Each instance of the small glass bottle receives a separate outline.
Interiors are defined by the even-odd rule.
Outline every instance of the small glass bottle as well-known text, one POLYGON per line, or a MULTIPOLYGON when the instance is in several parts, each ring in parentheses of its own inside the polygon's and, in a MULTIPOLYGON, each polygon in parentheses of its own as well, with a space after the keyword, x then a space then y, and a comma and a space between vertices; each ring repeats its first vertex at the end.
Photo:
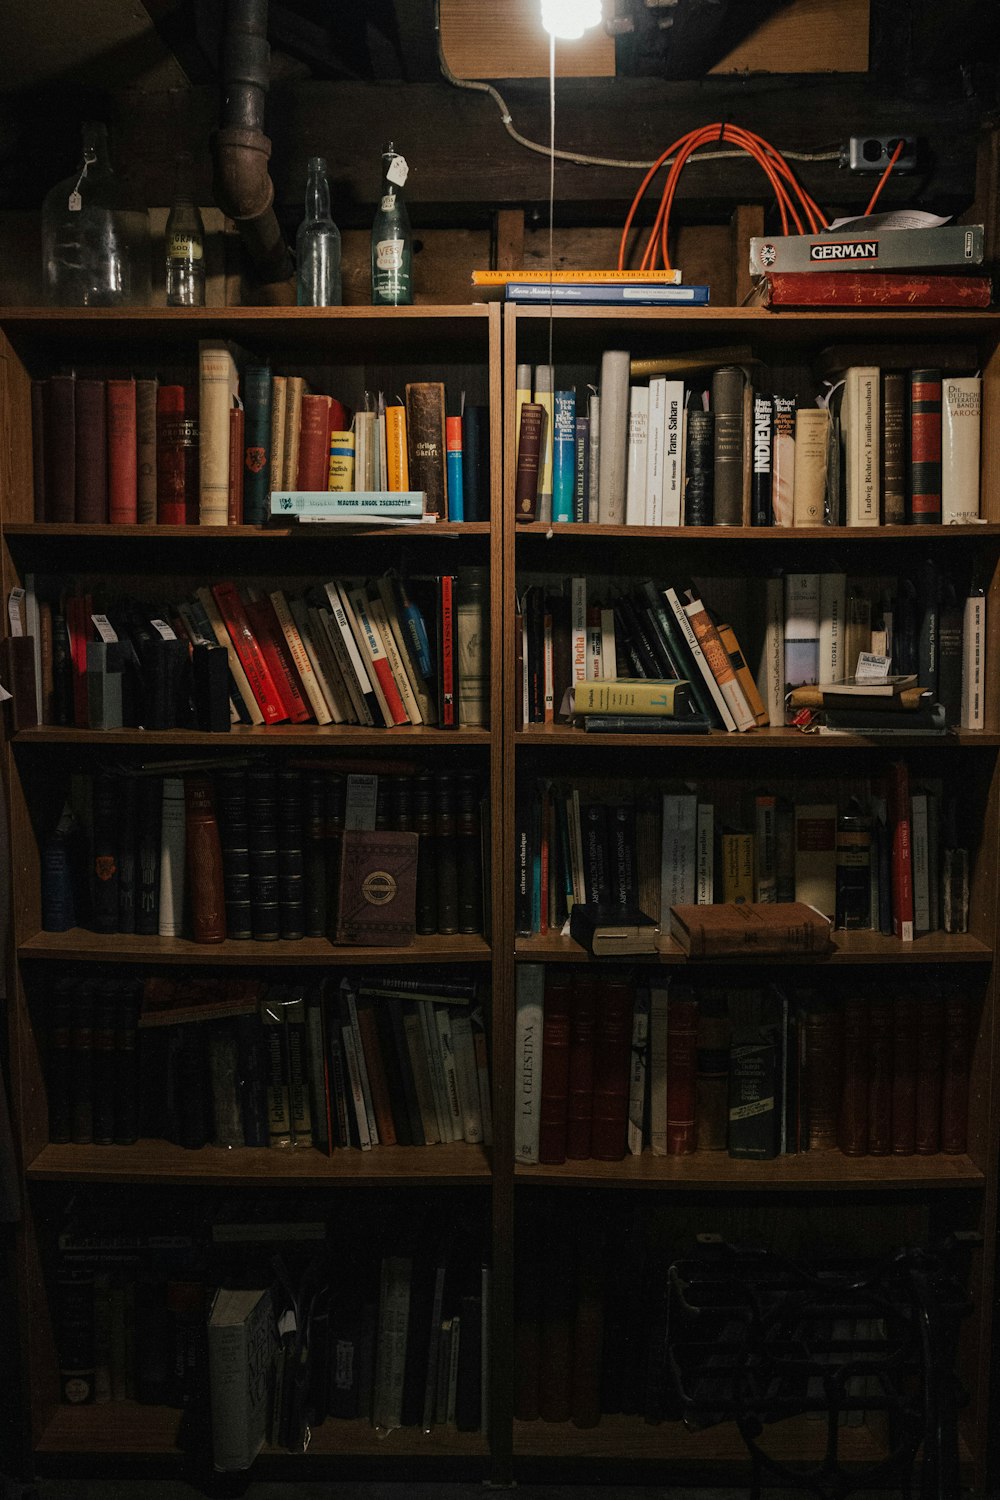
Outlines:
POLYGON ((341 234, 332 220, 326 159, 312 156, 308 161, 308 170, 305 200, 305 217, 298 231, 296 246, 297 262, 297 305, 302 306, 336 306, 342 303, 341 278, 341 234))
POLYGON ((148 215, 130 204, 126 188, 113 172, 108 152, 107 127, 102 123, 84 124, 82 161, 73 176, 58 183, 46 194, 42 209, 43 282, 47 301, 58 306, 111 306, 148 305, 151 296, 148 215))
POLYGON ((412 236, 409 218, 402 191, 408 172, 407 164, 390 143, 382 153, 382 180, 379 203, 372 226, 371 272, 372 276, 372 305, 412 305, 412 236))
POLYGON ((205 306, 206 277, 204 253, 204 224, 193 194, 190 156, 184 154, 177 158, 175 193, 165 230, 166 300, 168 306, 205 306))

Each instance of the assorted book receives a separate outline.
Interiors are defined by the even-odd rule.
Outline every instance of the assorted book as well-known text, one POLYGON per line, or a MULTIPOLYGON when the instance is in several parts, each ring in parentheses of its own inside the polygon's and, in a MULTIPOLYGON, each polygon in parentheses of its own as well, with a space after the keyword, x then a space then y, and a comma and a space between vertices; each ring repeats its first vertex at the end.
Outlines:
POLYGON ((846 1157, 966 1153, 973 996, 957 981, 930 980, 819 985, 671 980, 643 984, 625 974, 520 963, 517 969, 517 1056, 520 1087, 514 1159, 525 1164, 559 1165, 576 1160, 620 1161, 627 1155, 673 1156, 726 1151, 733 1159, 762 1160, 809 1151, 840 1150, 846 1157))
POLYGON ((661 948, 671 934, 684 950, 702 956, 761 951, 823 953, 829 946, 831 930, 870 931, 908 941, 927 932, 964 933, 968 928, 969 866, 967 835, 959 832, 958 797, 940 776, 917 774, 899 759, 863 773, 790 782, 684 781, 523 777, 517 787, 515 841, 515 922, 518 935, 567 932, 589 948, 590 925, 573 931, 576 906, 649 914, 658 924, 661 948), (753 917, 727 923, 733 904, 755 906, 753 917), (741 930, 753 919, 765 929, 755 934, 741 930))
POLYGON ((264 525, 272 492, 309 491, 365 492, 370 498, 354 510, 377 513, 385 492, 420 491, 426 496, 426 514, 440 520, 481 521, 489 519, 489 409, 465 400, 465 392, 448 394, 442 381, 406 382, 402 399, 366 393, 363 406, 353 410, 337 397, 313 391, 302 375, 280 373, 240 352, 221 341, 200 341, 197 366, 186 384, 168 383, 157 376, 87 374, 71 370, 31 382, 34 520, 60 523, 192 525, 264 525))
POLYGON ((168 601, 96 596, 62 580, 27 578, 18 593, 25 640, 32 642, 23 675, 14 676, 18 727, 34 722, 92 729, 139 727, 154 730, 185 728, 227 733, 233 725, 355 724, 381 728, 423 724, 448 729, 485 725, 488 714, 487 592, 482 569, 470 568, 455 574, 405 577, 391 570, 378 577, 338 577, 296 593, 220 580, 168 601))
POLYGON ((492 1117, 484 999, 479 981, 459 974, 443 979, 418 970, 399 975, 368 971, 306 983, 187 975, 129 980, 62 976, 48 998, 47 1088, 50 1141, 83 1145, 129 1145, 158 1138, 188 1149, 254 1147, 332 1150, 461 1142, 492 1145, 492 1117))
POLYGON ((416 935, 484 933, 484 872, 488 867, 488 806, 478 772, 468 769, 342 772, 331 762, 276 765, 263 757, 238 765, 201 761, 155 763, 71 775, 58 821, 43 839, 41 862, 42 929, 59 932, 82 926, 101 933, 187 938, 199 944, 313 939, 372 946, 408 946, 416 935))
POLYGON ((299 1195, 284 1213, 262 1194, 237 1193, 212 1203, 204 1218, 192 1222, 146 1208, 126 1219, 112 1207, 103 1217, 75 1203, 53 1235, 55 1329, 63 1400, 77 1405, 125 1402, 179 1409, 178 1445, 192 1461, 225 1473, 248 1469, 263 1446, 301 1453, 325 1421, 368 1421, 382 1434, 399 1427, 477 1432, 485 1429, 491 1280, 478 1223, 458 1221, 446 1239, 433 1213, 383 1216, 382 1223, 355 1208, 349 1238, 331 1215, 328 1194, 299 1195))
POLYGON ((562 389, 554 366, 517 366, 518 435, 514 501, 516 520, 666 527, 727 525, 868 527, 883 524, 971 524, 979 520, 982 382, 975 348, 961 345, 862 344, 823 351, 809 386, 789 383, 743 348, 691 351, 661 358, 632 358, 627 350, 605 350, 596 384, 562 389))

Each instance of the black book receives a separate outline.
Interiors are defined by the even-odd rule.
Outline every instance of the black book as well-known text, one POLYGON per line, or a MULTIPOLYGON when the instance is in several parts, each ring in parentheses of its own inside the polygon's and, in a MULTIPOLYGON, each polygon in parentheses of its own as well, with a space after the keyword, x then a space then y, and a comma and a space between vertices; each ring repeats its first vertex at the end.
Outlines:
POLYGON ((608 808, 602 803, 589 803, 581 807, 584 876, 587 902, 591 905, 603 908, 610 904, 612 891, 610 850, 608 832, 608 808))
POLYGON ((71 1138, 74 1144, 91 1144, 93 1140, 94 1069, 93 1046, 93 1033, 95 1002, 95 989, 91 981, 77 983, 72 995, 70 1029, 71 1072, 70 1079, 71 1138))
POLYGON ((655 679, 661 675, 660 663, 646 635, 645 621, 641 617, 632 600, 628 595, 622 594, 614 600, 613 605, 616 614, 621 613, 630 659, 638 668, 634 674, 639 677, 655 679))
POLYGON ((613 906, 623 910, 631 910, 638 906, 638 884, 635 842, 636 835, 635 806, 633 802, 619 802, 608 807, 608 823, 610 854, 610 899, 613 906))
POLYGON ((216 773, 216 804, 222 854, 227 939, 246 940, 253 936, 251 892, 251 875, 246 771, 235 767, 216 773))
POLYGON ((902 578, 899 582, 893 618, 893 672, 900 675, 917 674, 919 665, 919 615, 916 588, 910 579, 902 578))
POLYGON ((437 933, 452 934, 459 932, 459 902, 456 821, 455 783, 452 773, 437 772, 434 779, 434 849, 437 902, 437 933))
POLYGON ((751 523, 755 526, 767 526, 773 524, 772 501, 772 465, 773 405, 771 396, 755 392, 753 396, 752 421, 751 523))
POLYGON ((540 585, 532 585, 525 590, 524 611, 526 642, 526 653, 524 663, 528 686, 527 701, 529 723, 544 723, 545 692, 544 687, 544 621, 545 601, 544 588, 540 585))
POLYGON ((945 710, 947 724, 957 724, 960 717, 961 699, 963 634, 963 605, 957 598, 954 586, 950 578, 942 582, 938 627, 938 679, 937 698, 945 710))
POLYGON ((428 935, 436 932, 438 919, 437 868, 435 841, 435 780, 432 772, 422 772, 413 778, 413 829, 419 836, 416 894, 415 933, 428 935))
POLYGON ((460 1299, 460 1331, 457 1382, 455 1424, 458 1431, 478 1431, 482 1424, 482 1301, 479 1295, 465 1294, 460 1299))
POLYGON ((485 521, 490 519, 489 408, 481 405, 466 405, 462 413, 462 459, 464 519, 469 522, 485 521))
POLYGON ((73 1405, 92 1404, 94 1400, 96 1367, 95 1352, 94 1273, 91 1269, 61 1265, 57 1273, 55 1330, 62 1400, 73 1405))
POLYGON ((680 631, 674 616, 662 593, 651 580, 645 580, 642 586, 651 617, 668 653, 672 668, 671 677, 689 682, 691 695, 698 710, 711 723, 715 723, 717 715, 700 671, 694 662, 688 647, 680 631))
POLYGON ((464 934, 474 934, 483 932, 482 849, 479 804, 479 781, 475 772, 463 772, 457 777, 456 838, 458 885, 458 931, 464 934))
MULTIPOLYGON (((391 1049, 396 1058, 405 1111, 407 1119, 407 1133, 411 1144, 423 1146, 426 1142, 403 1020, 402 1001, 393 997, 382 997, 375 1011, 380 1023, 380 1038, 383 1034, 381 1021, 384 1014, 388 1018, 393 1045, 391 1049)), ((393 1115, 397 1128, 397 1136, 402 1140, 397 1112, 394 1104, 393 1115)), ((390 1050, 384 1046, 383 1051, 390 1050)))
POLYGON ((413 1256, 412 1265, 402 1401, 402 1426, 420 1426, 422 1422, 427 1375, 428 1360, 431 1344, 431 1326, 435 1300, 436 1268, 435 1259, 424 1249, 413 1256))
MULTIPOLYGON (((53 610, 53 688, 55 725, 68 726, 74 724, 72 670, 66 619, 61 610, 53 610)), ((133 721, 125 720, 127 724, 133 721)))
POLYGON ((230 678, 228 655, 224 647, 217 643, 195 643, 191 652, 191 670, 195 723, 199 730, 215 733, 229 733, 231 728, 229 684, 230 678))
POLYGON ((113 933, 119 930, 119 880, 118 857, 120 825, 119 816, 119 778, 114 772, 100 772, 94 780, 93 810, 92 909, 94 930, 103 933, 113 933))
POLYGON ((177 1039, 171 1052, 170 1097, 170 1111, 176 1144, 189 1149, 201 1149, 211 1140, 211 1093, 208 1052, 208 1028, 200 1022, 187 1022, 169 1029, 177 1033, 177 1039))
POLYGON ((305 936, 306 912, 303 830, 303 777, 299 771, 283 770, 277 776, 278 814, 278 878, 280 931, 282 939, 300 939, 305 936))
POLYGON ((136 1280, 134 1302, 135 1392, 138 1403, 160 1406, 170 1403, 174 1357, 172 1320, 166 1302, 166 1285, 156 1271, 141 1271, 136 1280))
POLYGON ((95 985, 92 1042, 92 1070, 93 1084, 92 1124, 94 1145, 109 1145, 115 1142, 115 1098, 117 1067, 116 1049, 117 993, 114 982, 100 981, 95 985))
POLYGON ((344 829, 346 806, 347 783, 343 774, 336 772, 326 772, 324 776, 323 800, 326 849, 326 868, 327 932, 332 932, 335 928, 336 921, 341 839, 344 829))
POLYGON ((711 525, 713 521, 714 457, 714 414, 699 407, 688 408, 685 469, 684 507, 683 520, 685 525, 711 525))
POLYGON ((274 772, 264 769, 252 768, 247 774, 247 822, 249 853, 251 920, 253 938, 257 941, 273 941, 281 937, 278 856, 278 809, 277 780, 274 772))
POLYGON ((530 783, 522 779, 517 786, 515 802, 515 847, 514 851, 515 909, 515 931, 518 936, 531 935, 533 928, 532 905, 533 816, 534 800, 530 783))
POLYGON ((413 791, 411 774, 379 779, 388 783, 389 809, 389 826, 394 832, 413 831, 413 791))
POLYGON ((49 1001, 48 1053, 46 1069, 49 1139, 53 1143, 69 1143, 72 1137, 71 1120, 71 1087, 73 1055, 71 1048, 71 1021, 76 980, 64 978, 57 981, 49 1001))
POLYGON ((119 803, 118 864, 118 932, 129 934, 136 932, 136 917, 138 896, 137 829, 138 787, 136 778, 126 775, 118 778, 119 803))
POLYGON ((628 614, 623 597, 617 597, 612 602, 612 608, 615 632, 617 672, 620 678, 644 679, 654 675, 649 668, 648 659, 644 660, 635 637, 630 628, 628 614))
POLYGON ((139 1137, 140 1095, 140 1066, 138 1020, 141 998, 141 981, 130 979, 116 988, 115 1029, 114 1134, 115 1144, 133 1144, 139 1137))
POLYGON ((136 843, 137 889, 135 916, 135 932, 144 935, 156 935, 158 931, 161 841, 162 790, 163 780, 158 776, 138 776, 137 781, 137 836, 136 843))
POLYGON ((233 1018, 237 1047, 237 1055, 240 1083, 240 1101, 244 1142, 248 1146, 267 1146, 269 1139, 268 1133, 266 1088, 263 1050, 264 1038, 258 1015, 244 1015, 233 1018))
POLYGON ((917 648, 917 676, 919 685, 930 690, 936 699, 938 686, 939 642, 939 619, 941 582, 938 567, 932 559, 927 559, 920 568, 917 580, 918 631, 917 648))
POLYGON ((378 1033, 379 1046, 393 1121, 398 1145, 409 1145, 414 1144, 400 1058, 388 1003, 382 999, 378 999, 371 1005, 378 1033))
POLYGON ((303 777, 302 838, 304 896, 304 932, 307 937, 324 937, 327 931, 326 840, 324 814, 324 776, 318 773, 308 773, 303 777))
POLYGON ((732 1025, 730 1051, 728 1149, 730 1157, 764 1160, 777 1155, 781 1100, 781 1030, 780 1011, 775 1017, 773 996, 752 991, 740 997, 740 1005, 729 1004, 732 1025))

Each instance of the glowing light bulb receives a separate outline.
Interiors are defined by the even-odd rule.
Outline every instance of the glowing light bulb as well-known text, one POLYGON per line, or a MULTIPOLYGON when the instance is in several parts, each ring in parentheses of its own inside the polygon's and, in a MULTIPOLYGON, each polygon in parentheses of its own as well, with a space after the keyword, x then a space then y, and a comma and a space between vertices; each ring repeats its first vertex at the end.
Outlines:
POLYGON ((541 0, 541 14, 542 26, 551 36, 563 39, 579 39, 587 29, 600 23, 602 16, 601 0, 541 0))

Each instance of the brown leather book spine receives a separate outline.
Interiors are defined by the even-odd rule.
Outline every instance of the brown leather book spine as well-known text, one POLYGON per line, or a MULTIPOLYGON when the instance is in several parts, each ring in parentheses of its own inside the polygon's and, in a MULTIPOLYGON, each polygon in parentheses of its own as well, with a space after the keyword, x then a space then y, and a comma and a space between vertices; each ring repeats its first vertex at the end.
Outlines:
MULTIPOLYGON (((597 1012, 593 1056, 591 1155, 594 1159, 616 1161, 625 1158, 627 1142, 630 1058, 632 1021, 632 985, 623 979, 598 981, 597 1012)), ((693 1127, 693 1084, 692 1080, 691 1109, 693 1127)), ((691 1054, 693 1067, 694 1043, 692 1039, 691 1054)))
POLYGON ((915 997, 896 995, 893 1004, 893 1075, 892 1098, 892 1154, 907 1155, 915 1154, 916 1146, 917 1031, 917 1003, 915 997))
POLYGON ((865 1156, 868 1151, 868 1105, 870 1069, 868 1001, 863 997, 849 996, 843 1002, 843 1070, 838 1137, 841 1151, 848 1156, 865 1156))
POLYGON ((867 1110, 868 1154, 878 1156, 892 1154, 893 1034, 893 1012, 891 999, 876 996, 869 1001, 868 1022, 868 1093, 867 1110))
MULTIPOLYGON (((331 402, 329 396, 317 394, 304 394, 302 400, 297 476, 294 487, 301 492, 322 491, 328 488, 330 418, 331 402)), ((332 430, 341 431, 346 429, 338 427, 332 430)))
POLYGON ((46 431, 49 420, 49 381, 37 379, 31 382, 32 444, 33 519, 36 523, 47 521, 46 507, 47 503, 45 459, 46 431))
POLYGON ((841 1086, 841 1015, 833 1006, 820 1003, 813 1008, 807 1008, 802 1017, 802 1072, 808 1123, 808 1150, 836 1149, 841 1086))
POLYGON ((598 1425, 601 1414, 600 1394, 603 1344, 604 1301, 599 1249, 590 1243, 582 1253, 578 1276, 578 1290, 573 1345, 572 1398, 572 1419, 575 1427, 592 1428, 598 1425))
POLYGON ((229 525, 241 525, 243 521, 244 465, 243 461, 245 421, 243 407, 233 407, 230 411, 229 434, 229 484, 227 517, 229 525))
POLYGON ((396 1145, 397 1139, 387 1078, 373 1003, 369 1000, 359 999, 357 1003, 358 1026, 360 1033, 380 1144, 385 1145, 396 1145))
POLYGON ((542 1049, 542 1071, 539 1132, 539 1162, 545 1164, 562 1164, 566 1158, 567 1122, 571 1017, 571 987, 564 977, 547 977, 545 986, 542 1049))
POLYGON ((939 524, 941 520, 941 369, 911 369, 909 380, 909 504, 911 524, 939 524))
POLYGON ((76 454, 76 481, 75 514, 77 522, 93 524, 105 523, 108 519, 107 441, 106 420, 106 392, 104 379, 77 379, 75 398, 76 454))
POLYGON ((154 378, 143 378, 136 381, 137 467, 137 519, 140 524, 155 524, 157 517, 157 425, 156 421, 158 381, 154 378))
POLYGON ((696 1148, 696 1098, 698 1011, 698 1001, 689 993, 671 993, 668 999, 667 1044, 667 1155, 692 1154, 696 1148))
POLYGON ((951 993, 944 1000, 943 1037, 943 1065, 940 1150, 947 1154, 964 1154, 967 1149, 967 1129, 970 1053, 969 1015, 967 998, 963 994, 951 993))
POLYGON ((189 776, 185 778, 186 845, 193 939, 198 943, 219 943, 226 938, 224 877, 221 844, 214 803, 213 783, 209 776, 189 776))
POLYGON ((76 519, 76 423, 75 418, 76 378, 72 375, 53 375, 49 382, 48 420, 45 431, 46 520, 55 523, 73 523, 76 519))
POLYGON ((714 415, 714 525, 740 525, 743 519, 742 508, 744 464, 743 459, 743 395, 746 377, 740 366, 723 366, 713 373, 711 388, 711 404, 714 415))
POLYGON ((107 384, 107 419, 109 519, 112 524, 135 524, 138 518, 136 381, 130 379, 108 379, 107 384))
POLYGON ((515 519, 522 522, 535 521, 537 513, 537 494, 540 456, 545 416, 544 407, 538 403, 521 403, 516 460, 515 491, 515 519))
POLYGON ((916 1033, 916 1114, 915 1147, 917 1155, 932 1155, 939 1152, 941 1139, 941 1111, 944 1064, 943 1056, 944 1036, 944 1001, 938 993, 919 996, 917 1008, 916 1033))
POLYGON ((409 478, 412 489, 425 492, 426 497, 425 511, 445 521, 448 517, 445 428, 445 390, 442 382, 419 382, 406 384, 405 395, 409 478))
POLYGON ((186 523, 186 476, 184 451, 185 391, 182 385, 160 385, 157 391, 157 440, 156 465, 157 523, 161 525, 182 525, 186 523))
POLYGON ((883 516, 883 524, 890 525, 904 524, 906 520, 906 455, 904 425, 905 411, 905 379, 901 371, 885 371, 883 377, 881 443, 883 516))
POLYGON ((592 1106, 594 1045, 597 1004, 596 983, 589 975, 575 981, 570 1034, 566 1156, 570 1160, 583 1160, 591 1157, 592 1106))

